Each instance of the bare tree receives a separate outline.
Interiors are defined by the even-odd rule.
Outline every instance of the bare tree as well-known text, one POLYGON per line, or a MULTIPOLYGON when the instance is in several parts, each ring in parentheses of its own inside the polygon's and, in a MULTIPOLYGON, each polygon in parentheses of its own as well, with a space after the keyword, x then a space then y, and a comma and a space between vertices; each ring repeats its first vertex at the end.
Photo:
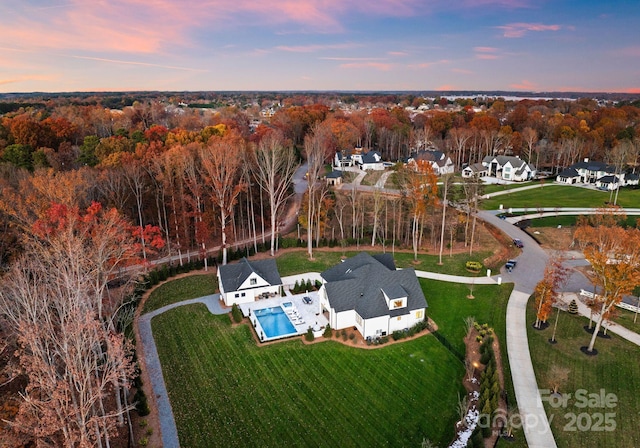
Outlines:
POLYGON ((285 144, 282 134, 273 132, 263 138, 254 152, 255 162, 254 173, 261 188, 267 195, 269 199, 271 228, 271 246, 270 250, 271 256, 275 256, 275 241, 278 230, 278 218, 282 207, 291 195, 290 190, 295 172, 299 165, 292 146, 285 144))
POLYGON ((237 135, 229 134, 221 138, 211 138, 206 147, 202 148, 200 154, 204 175, 209 183, 209 192, 212 202, 219 208, 222 240, 222 251, 223 255, 222 264, 227 264, 227 236, 226 229, 227 221, 231 216, 239 194, 244 190, 245 185, 241 178, 241 168, 244 161, 244 143, 237 135))
POLYGON ((305 137, 304 146, 304 151, 307 161, 308 170, 307 175, 308 188, 307 195, 308 202, 307 207, 307 251, 310 258, 313 258, 313 239, 314 219, 316 216, 316 209, 319 205, 318 197, 322 196, 317 194, 322 185, 318 182, 323 169, 326 154, 327 142, 331 136, 331 131, 327 127, 317 124, 313 126, 310 134, 305 137))

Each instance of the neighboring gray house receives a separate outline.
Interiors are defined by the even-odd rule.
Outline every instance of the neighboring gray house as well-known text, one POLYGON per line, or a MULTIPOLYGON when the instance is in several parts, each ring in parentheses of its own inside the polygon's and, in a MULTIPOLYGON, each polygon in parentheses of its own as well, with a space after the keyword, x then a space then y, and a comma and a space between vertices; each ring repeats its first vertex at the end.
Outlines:
POLYGON ((393 331, 406 329, 425 319, 427 303, 413 268, 397 270, 391 254, 380 254, 372 256, 365 252, 361 253, 321 273, 323 283, 318 293, 323 310, 329 313, 329 323, 332 328, 339 329, 354 327, 366 338, 390 335, 393 331))
POLYGON ((489 175, 501 179, 518 182, 526 181, 532 179, 535 175, 535 169, 526 162, 518 157, 514 156, 486 156, 481 163, 489 170, 489 175))
POLYGON ((267 297, 279 294, 282 283, 276 264, 275 259, 254 260, 250 261, 245 258, 236 263, 219 266, 217 275, 219 284, 220 293, 226 305, 230 306, 235 303, 238 304, 252 302, 263 297, 267 297))

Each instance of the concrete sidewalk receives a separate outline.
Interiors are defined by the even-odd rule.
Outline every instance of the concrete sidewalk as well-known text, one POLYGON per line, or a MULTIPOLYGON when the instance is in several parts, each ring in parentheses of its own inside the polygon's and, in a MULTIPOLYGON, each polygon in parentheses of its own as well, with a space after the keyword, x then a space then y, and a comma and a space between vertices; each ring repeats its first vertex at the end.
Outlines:
POLYGON ((509 282, 499 275, 490 277, 485 276, 481 277, 471 277, 459 276, 416 270, 415 272, 417 277, 422 278, 437 280, 455 283, 474 284, 499 284, 503 282, 509 282))
MULTIPOLYGON (((640 334, 632 331, 614 322, 603 323, 602 327, 606 328, 607 332, 613 333, 634 344, 640 346, 640 334)), ((600 313, 592 313, 585 303, 582 302, 579 294, 575 293, 564 293, 561 297, 562 301, 568 305, 572 299, 575 299, 578 306, 578 313, 585 317, 591 316, 595 321, 598 317, 600 313)))
POLYGON ((527 443, 530 448, 551 448, 557 446, 541 399, 531 359, 527 335, 526 306, 530 293, 514 290, 509 299, 506 318, 507 328, 507 350, 514 388, 518 405, 518 412, 521 417, 527 443))

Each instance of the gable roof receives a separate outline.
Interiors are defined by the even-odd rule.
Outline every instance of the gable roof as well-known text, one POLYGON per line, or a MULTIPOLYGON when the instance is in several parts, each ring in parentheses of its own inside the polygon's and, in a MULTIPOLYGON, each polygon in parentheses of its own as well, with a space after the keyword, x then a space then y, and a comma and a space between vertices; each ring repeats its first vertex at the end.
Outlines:
POLYGON ((518 168, 529 165, 523 160, 518 157, 514 156, 508 156, 501 155, 497 156, 486 156, 482 161, 483 164, 489 164, 495 160, 501 167, 509 163, 515 168, 518 168))
POLYGON ((335 178, 340 178, 343 176, 342 171, 338 171, 334 170, 327 174, 326 173, 326 178, 330 179, 335 178))
POLYGON ((256 260, 250 261, 243 257, 238 263, 222 265, 218 267, 220 279, 224 291, 228 292, 235 291, 241 286, 252 273, 255 273, 271 285, 278 285, 282 284, 275 260, 273 259, 256 260))
POLYGON ((468 166, 463 169, 463 171, 465 170, 469 170, 473 172, 473 173, 477 173, 485 171, 487 171, 488 168, 481 163, 475 163, 473 164, 468 166))
POLYGON ((377 163, 381 162, 382 159, 380 153, 374 150, 372 150, 362 155, 362 163, 377 163))
POLYGON ((558 174, 558 177, 572 178, 580 176, 576 169, 572 168, 567 168, 558 174))
POLYGON ((330 305, 337 312, 354 310, 364 319, 388 315, 395 316, 406 314, 416 309, 427 308, 427 303, 413 268, 396 270, 389 253, 386 257, 372 256, 365 252, 361 253, 343 262, 324 271, 321 275, 326 282, 325 287, 330 305), (384 296, 385 292, 389 298, 407 297, 407 307, 390 311, 384 296))
POLYGON ((577 162, 569 167, 577 170, 582 169, 589 171, 596 172, 600 171, 607 172, 615 172, 615 167, 605 164, 607 163, 596 161, 590 161, 586 160, 586 161, 577 162))

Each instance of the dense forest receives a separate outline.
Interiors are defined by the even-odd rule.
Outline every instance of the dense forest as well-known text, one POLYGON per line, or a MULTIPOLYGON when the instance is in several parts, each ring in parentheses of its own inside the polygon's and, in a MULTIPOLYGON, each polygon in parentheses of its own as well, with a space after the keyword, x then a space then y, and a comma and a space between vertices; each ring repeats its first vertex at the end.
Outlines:
POLYGON ((17 445, 36 438, 51 446, 108 446, 115 429, 123 425, 130 408, 127 392, 135 367, 120 321, 120 307, 149 263, 161 257, 179 265, 197 260, 226 263, 234 252, 270 250, 304 240, 310 255, 319 244, 398 245, 414 251, 462 242, 473 250, 475 220, 471 218, 480 186, 476 183, 436 186, 437 179, 428 166, 405 167, 402 161, 419 149, 435 148, 449 155, 458 170, 489 155, 517 155, 544 172, 554 173, 584 158, 608 162, 621 161, 625 169, 636 171, 640 152, 640 104, 637 98, 508 99, 498 96, 448 97, 403 93, 147 93, 6 95, 0 102, 0 261, 3 278, 0 305, 4 334, 4 351, 20 347, 19 363, 6 362, 0 383, 20 382, 23 396, 12 427, 17 445), (330 189, 322 179, 336 152, 355 149, 375 150, 394 165, 398 196, 330 189), (296 199, 293 190, 295 171, 303 165, 307 193, 296 199), (443 195, 450 201, 466 201, 466 212, 447 213, 443 195), (292 209, 299 225, 285 220, 292 209))

